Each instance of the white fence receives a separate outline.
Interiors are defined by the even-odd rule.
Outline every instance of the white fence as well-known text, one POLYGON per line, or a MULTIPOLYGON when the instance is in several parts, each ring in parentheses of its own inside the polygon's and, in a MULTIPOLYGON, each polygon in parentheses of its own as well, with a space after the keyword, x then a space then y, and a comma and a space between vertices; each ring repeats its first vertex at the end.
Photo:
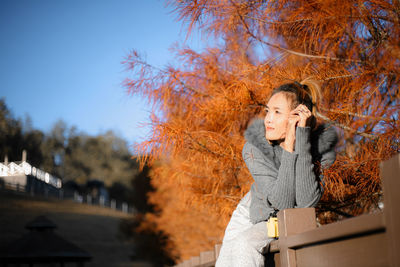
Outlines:
MULTIPOLYGON (((12 162, 8 164, 0 163, 0 175, 6 182, 13 183, 19 183, 15 181, 12 181, 12 177, 20 175, 31 175, 38 179, 38 180, 42 181, 59 189, 62 187, 62 180, 44 171, 31 166, 28 162, 24 161, 20 163, 12 162)), ((20 185, 26 185, 26 180, 24 184, 20 185)))
POLYGON ((33 195, 42 195, 46 197, 52 196, 61 199, 71 198, 78 203, 85 203, 91 205, 97 205, 110 208, 115 210, 119 210, 126 213, 135 213, 135 209, 128 206, 128 203, 124 202, 118 202, 113 199, 108 200, 102 195, 96 198, 89 194, 85 195, 80 195, 77 191, 71 192, 69 190, 65 191, 63 187, 62 180, 44 171, 32 166, 27 161, 21 161, 23 162, 0 163, 0 188, 17 192, 33 195))

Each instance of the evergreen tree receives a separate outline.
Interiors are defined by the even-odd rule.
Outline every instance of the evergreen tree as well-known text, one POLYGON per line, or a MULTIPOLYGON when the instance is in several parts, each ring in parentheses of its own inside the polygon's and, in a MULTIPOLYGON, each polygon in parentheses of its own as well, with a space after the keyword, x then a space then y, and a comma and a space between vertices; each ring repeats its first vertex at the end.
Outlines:
POLYGON ((188 23, 188 35, 195 26, 215 40, 214 45, 199 53, 188 48, 175 48, 178 64, 161 69, 152 67, 135 50, 124 62, 133 75, 124 82, 130 92, 147 98, 154 108, 151 119, 152 137, 137 147, 148 163, 159 162, 153 169, 152 181, 155 191, 150 194, 150 200, 160 211, 156 217, 149 214, 148 225, 153 225, 170 235, 172 254, 184 259, 209 249, 221 239, 231 213, 239 201, 249 189, 253 181, 241 158, 241 152, 244 142, 243 133, 251 119, 262 114, 268 96, 272 89, 286 81, 300 81, 310 76, 322 83, 324 100, 320 107, 319 120, 336 126, 342 138, 336 163, 325 172, 325 193, 319 208, 319 218, 322 223, 338 219, 344 215, 356 215, 376 208, 381 196, 379 169, 379 163, 399 152, 399 103, 400 5, 398 1, 376 0, 366 1, 322 0, 318 1, 212 0, 170 1, 180 20, 188 23))

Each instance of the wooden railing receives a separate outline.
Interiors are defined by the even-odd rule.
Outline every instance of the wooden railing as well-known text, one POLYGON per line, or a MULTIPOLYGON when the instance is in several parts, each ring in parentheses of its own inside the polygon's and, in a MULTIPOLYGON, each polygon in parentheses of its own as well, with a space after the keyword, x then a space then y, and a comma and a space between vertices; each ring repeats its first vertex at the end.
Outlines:
MULTIPOLYGON (((400 267, 400 154, 385 162, 381 163, 381 175, 383 183, 384 199, 384 211, 359 216, 334 223, 317 227, 315 212, 314 208, 288 209, 278 212, 278 220, 280 236, 279 240, 273 241, 270 245, 268 255, 266 259, 266 266, 299 267, 334 267, 375 266, 380 267, 385 266, 400 267)), ((215 251, 202 252, 199 257, 194 257, 177 265, 178 266, 214 266, 221 245, 217 245, 215 251)))

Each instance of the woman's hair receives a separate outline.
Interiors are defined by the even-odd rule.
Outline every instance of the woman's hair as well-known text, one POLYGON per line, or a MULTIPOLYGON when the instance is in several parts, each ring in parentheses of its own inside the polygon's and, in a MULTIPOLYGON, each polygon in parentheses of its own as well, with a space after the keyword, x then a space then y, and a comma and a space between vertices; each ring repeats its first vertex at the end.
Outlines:
POLYGON ((272 91, 271 96, 281 92, 285 94, 288 99, 291 103, 291 109, 295 108, 300 104, 304 104, 312 112, 313 118, 311 125, 313 129, 316 125, 316 118, 318 107, 321 97, 321 88, 318 82, 310 78, 308 78, 300 82, 294 81, 296 82, 288 83, 284 84, 276 88, 272 91))

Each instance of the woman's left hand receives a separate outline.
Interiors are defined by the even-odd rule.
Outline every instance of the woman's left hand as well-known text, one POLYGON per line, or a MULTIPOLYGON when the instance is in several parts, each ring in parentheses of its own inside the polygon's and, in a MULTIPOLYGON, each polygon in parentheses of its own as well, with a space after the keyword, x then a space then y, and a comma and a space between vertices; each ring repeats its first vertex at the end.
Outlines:
POLYGON ((311 112, 305 105, 301 104, 297 106, 291 113, 297 114, 300 118, 300 119, 298 122, 297 126, 302 127, 306 127, 308 119, 312 116, 312 114, 311 112))

